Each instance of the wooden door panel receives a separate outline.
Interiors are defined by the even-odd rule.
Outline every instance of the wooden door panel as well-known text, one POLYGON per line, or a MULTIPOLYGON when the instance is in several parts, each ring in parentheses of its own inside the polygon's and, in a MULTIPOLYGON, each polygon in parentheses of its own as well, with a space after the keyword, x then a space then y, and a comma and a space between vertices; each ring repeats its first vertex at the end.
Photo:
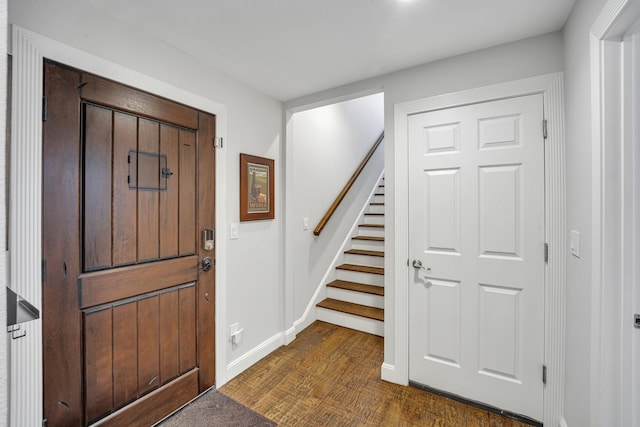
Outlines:
POLYGON ((159 332, 158 328, 159 320, 159 296, 153 296, 138 301, 138 359, 139 363, 138 370, 138 384, 139 394, 143 394, 151 390, 159 385, 159 332))
POLYGON ((195 287, 191 287, 179 289, 179 311, 180 333, 179 338, 180 342, 179 355, 179 365, 180 373, 187 372, 196 366, 196 310, 195 287))
POLYGON ((179 307, 178 290, 160 294, 160 382, 164 384, 179 374, 179 307))
POLYGON ((166 157, 166 166, 170 173, 175 174, 166 179, 166 190, 160 192, 160 258, 168 258, 178 256, 178 238, 179 202, 178 198, 179 192, 177 171, 179 170, 179 130, 175 127, 162 124, 160 128, 160 154, 166 157))
POLYGON ((137 193, 129 188, 129 181, 130 173, 137 177, 136 164, 128 162, 131 149, 137 148, 137 117, 115 111, 113 119, 113 233, 113 267, 135 264, 137 260, 137 223, 136 216, 130 213, 135 212, 137 201, 137 193))
POLYGON ((129 266, 82 274, 78 278, 80 298, 79 305, 81 309, 92 307, 169 288, 176 285, 197 281, 197 256, 188 256, 151 263, 129 266))
MULTIPOLYGON (((138 190, 138 262, 158 260, 159 256, 159 194, 156 190, 144 191, 138 190)), ((159 123, 139 118, 138 133, 138 151, 158 156, 159 152, 159 123)), ((159 188, 159 176, 157 172, 157 164, 149 161, 140 161, 143 157, 138 155, 138 186, 147 186, 159 188), (153 181, 150 177, 154 177, 153 181)))
POLYGON ((116 409, 134 400, 138 397, 137 374, 137 360, 138 352, 137 337, 138 333, 137 326, 137 302, 130 302, 123 304, 113 306, 113 405, 116 409))
POLYGON ((86 419, 88 423, 110 413, 113 408, 113 383, 111 378, 113 365, 112 356, 112 333, 113 329, 112 320, 112 308, 108 307, 98 311, 85 313, 84 318, 85 367, 86 403, 86 419))
POLYGON ((142 116, 156 119, 160 121, 177 125, 185 128, 198 129, 198 111, 188 107, 166 99, 93 75, 86 73, 82 73, 82 85, 78 85, 81 89, 81 96, 84 100, 142 116))
POLYGON ((112 175, 111 161, 112 127, 112 111, 91 105, 85 105, 85 143, 84 216, 84 259, 85 271, 92 271, 112 266, 111 257, 111 197, 112 175))
POLYGON ((195 228, 191 225, 195 223, 196 215, 196 201, 195 197, 196 183, 195 175, 196 167, 196 147, 195 134, 184 130, 180 130, 180 156, 179 183, 180 187, 179 196, 180 218, 186 219, 180 221, 179 240, 179 249, 180 255, 186 255, 195 253, 195 228))

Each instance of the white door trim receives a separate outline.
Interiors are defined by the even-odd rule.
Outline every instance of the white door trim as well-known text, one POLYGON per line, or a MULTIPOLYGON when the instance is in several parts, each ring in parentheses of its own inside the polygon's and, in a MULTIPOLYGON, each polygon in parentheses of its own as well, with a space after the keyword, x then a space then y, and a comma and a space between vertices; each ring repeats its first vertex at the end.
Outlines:
MULTIPOLYGON (((41 310, 41 217, 42 109, 43 59, 46 58, 129 85, 216 115, 217 136, 227 137, 227 107, 203 97, 20 27, 12 25, 12 52, 13 57, 12 88, 10 207, 10 287, 41 310)), ((10 404, 9 417, 11 426, 38 425, 42 424, 42 342, 41 319, 23 324, 21 333, 26 331, 26 337, 10 341, 10 404)), ((217 209, 216 216, 216 339, 216 385, 226 382, 226 263, 226 209, 217 209)), ((216 207, 226 206, 226 150, 218 150, 216 162, 216 207)))
POLYGON ((385 367, 394 373, 394 381, 403 384, 408 384, 409 336, 408 298, 409 268, 405 267, 409 258, 408 247, 408 176, 407 123, 409 115, 439 109, 538 93, 544 94, 544 116, 548 121, 548 136, 545 153, 545 201, 546 241, 549 245, 549 261, 545 269, 545 363, 548 367, 546 388, 544 394, 544 425, 558 426, 563 413, 564 399, 565 263, 565 222, 564 129, 563 77, 561 72, 547 75, 478 88, 396 104, 394 108, 394 124, 395 128, 393 149, 395 174, 394 185, 396 213, 392 231, 395 254, 394 263, 397 267, 393 279, 387 281, 395 297, 395 329, 387 332, 394 334, 396 342, 395 351, 395 366, 385 367))
POLYGON ((639 171, 637 165, 637 141, 633 141, 635 129, 630 125, 635 122, 629 114, 637 114, 638 105, 632 106, 632 74, 630 68, 633 55, 630 47, 640 42, 637 37, 630 39, 624 36, 632 25, 640 19, 640 0, 609 0, 593 24, 590 33, 592 124, 592 230, 591 375, 590 418, 594 425, 634 425, 638 423, 637 394, 632 380, 634 372, 632 356, 633 348, 632 308, 633 288, 640 279, 637 268, 633 268, 640 245, 637 226, 633 221, 639 202, 637 178, 639 171))

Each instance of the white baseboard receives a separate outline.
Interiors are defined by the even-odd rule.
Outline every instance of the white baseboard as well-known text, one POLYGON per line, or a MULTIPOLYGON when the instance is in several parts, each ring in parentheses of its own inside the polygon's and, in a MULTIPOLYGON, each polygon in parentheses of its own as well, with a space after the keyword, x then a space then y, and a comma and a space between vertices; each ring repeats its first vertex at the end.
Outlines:
POLYGON ((287 345, 294 341, 295 339, 298 331, 295 324, 294 325, 294 326, 290 328, 286 331, 284 333, 284 345, 287 345))
MULTIPOLYGON (((231 362, 227 366, 227 372, 226 379, 229 381, 280 347, 284 345, 285 337, 285 333, 280 332, 231 362)), ((218 388, 224 384, 217 384, 218 388)))
POLYGON ((404 385, 408 385, 406 382, 399 380, 395 365, 392 365, 387 363, 383 363, 381 367, 381 379, 385 381, 397 384, 404 385))

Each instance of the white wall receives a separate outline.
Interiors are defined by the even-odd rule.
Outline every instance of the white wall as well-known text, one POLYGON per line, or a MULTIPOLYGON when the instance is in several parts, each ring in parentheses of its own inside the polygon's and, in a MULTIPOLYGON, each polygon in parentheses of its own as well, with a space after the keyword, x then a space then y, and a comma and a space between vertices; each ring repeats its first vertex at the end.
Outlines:
MULTIPOLYGON (((285 110, 292 110, 304 105, 311 105, 327 99, 335 99, 351 93, 357 93, 377 88, 383 88, 385 96, 385 162, 386 188, 393 188, 395 184, 394 175, 405 172, 394 170, 394 104, 462 90, 556 72, 563 70, 563 52, 562 33, 553 33, 495 47, 423 65, 355 83, 297 99, 285 103, 285 110)), ((393 311, 395 285, 392 280, 395 275, 396 266, 406 266, 406 260, 395 259, 395 248, 393 244, 395 200, 393 192, 387 192, 385 203, 386 210, 385 271, 386 285, 385 300, 385 365, 395 366, 394 309, 393 311)))
POLYGON ((566 360, 565 401, 565 418, 569 426, 584 426, 595 425, 590 418, 589 404, 595 381, 591 371, 591 345, 592 327, 590 320, 592 289, 591 264, 598 261, 592 258, 592 214, 591 181, 592 177, 591 134, 591 94, 589 36, 590 29, 607 0, 579 0, 576 4, 564 29, 566 120, 567 231, 575 230, 580 232, 581 255, 579 259, 567 254, 566 360))
POLYGON ((288 150, 292 151, 288 157, 291 162, 286 172, 292 174, 292 188, 288 188, 289 210, 293 243, 293 260, 294 320, 300 319, 327 270, 359 213, 383 168, 383 146, 379 147, 367 167, 327 225, 319 237, 314 236, 313 230, 380 135, 384 126, 384 95, 380 93, 300 112, 293 115, 288 124, 288 150), (303 230, 303 218, 309 218, 309 230, 303 230))
MULTIPOLYGON (((282 215, 284 208, 281 161, 282 107, 281 103, 240 83, 229 76, 205 66, 184 53, 158 40, 125 25, 85 2, 34 0, 9 0, 9 24, 16 24, 40 34, 222 104, 227 108, 226 136, 224 152, 226 177, 217 183, 218 191, 227 192, 226 203, 216 207, 218 213, 232 222, 239 222, 239 152, 275 159, 276 220, 241 224, 239 240, 223 241, 217 248, 217 256, 227 262, 217 264, 217 268, 225 271, 226 281, 217 284, 218 292, 226 295, 225 313, 217 313, 216 321, 228 324, 239 322, 245 331, 243 344, 234 348, 227 346, 226 360, 217 359, 217 363, 227 364, 280 332, 283 326, 281 316, 283 224, 282 215)), ((219 375, 216 379, 218 386, 227 379, 219 375)), ((219 234, 227 231, 218 229, 219 234)))

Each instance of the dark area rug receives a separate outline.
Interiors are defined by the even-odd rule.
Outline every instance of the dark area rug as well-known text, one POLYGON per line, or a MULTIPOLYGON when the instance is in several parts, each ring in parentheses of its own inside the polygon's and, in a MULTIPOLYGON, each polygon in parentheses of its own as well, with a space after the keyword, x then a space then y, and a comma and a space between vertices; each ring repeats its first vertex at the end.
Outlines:
POLYGON ((277 424, 252 410, 239 403, 215 389, 211 389, 168 418, 156 425, 158 427, 180 427, 184 426, 193 427, 218 426, 241 427, 269 427, 276 426, 277 424))

